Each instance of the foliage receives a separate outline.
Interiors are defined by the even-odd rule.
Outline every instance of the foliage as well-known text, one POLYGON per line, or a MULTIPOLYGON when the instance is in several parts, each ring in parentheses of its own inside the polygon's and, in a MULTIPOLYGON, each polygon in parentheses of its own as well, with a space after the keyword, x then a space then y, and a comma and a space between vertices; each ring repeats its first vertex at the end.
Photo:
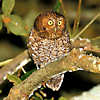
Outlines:
POLYGON ((18 85, 17 84, 21 83, 20 77, 19 79, 17 76, 8 74, 7 77, 7 78, 9 81, 14 83, 14 85, 18 85))
POLYGON ((59 12, 60 11, 61 3, 59 0, 56 0, 56 4, 54 8, 54 11, 59 12))
POLYGON ((59 100, 66 100, 66 98, 62 97, 60 97, 59 100))
MULTIPOLYGON (((21 18, 21 17, 15 14, 12 14, 14 6, 15 6, 15 0, 3 0, 2 5, 2 9, 3 13, 1 14, 0 15, 0 31, 2 28, 2 24, 3 22, 6 27, 8 31, 9 32, 14 33, 12 34, 23 36, 27 36, 29 33, 33 25, 34 21, 35 18, 38 13, 39 12, 31 11, 24 17, 26 18, 21 18)), ((59 12, 59 11, 61 4, 59 1, 60 0, 57 0, 57 3, 54 8, 55 11, 59 12)))
POLYGON ((34 69, 30 71, 29 71, 25 74, 21 76, 21 80, 25 80, 28 76, 32 74, 33 71, 34 73, 35 69, 34 69))
POLYGON ((5 16, 6 15, 10 15, 13 9, 15 4, 15 0, 3 0, 2 5, 2 10, 5 16))
POLYGON ((13 33, 13 34, 22 36, 26 36, 30 33, 29 32, 31 29, 33 25, 33 21, 36 15, 37 15, 35 11, 33 12, 32 10, 27 16, 29 17, 25 17, 25 19, 20 17, 20 16, 13 14, 12 14, 14 6, 15 6, 15 0, 3 0, 2 5, 2 9, 3 13, 1 14, 0 15, 0 31, 2 28, 2 24, 3 22, 6 27, 8 31, 9 32, 13 33))
POLYGON ((2 16, 0 14, 0 31, 2 28, 2 16))

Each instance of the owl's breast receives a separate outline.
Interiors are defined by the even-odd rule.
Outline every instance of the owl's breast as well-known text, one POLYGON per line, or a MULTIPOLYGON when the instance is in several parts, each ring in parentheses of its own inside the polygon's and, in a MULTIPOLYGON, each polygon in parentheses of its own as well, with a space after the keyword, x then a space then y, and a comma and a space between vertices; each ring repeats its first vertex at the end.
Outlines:
POLYGON ((30 53, 33 59, 35 64, 40 65, 40 67, 42 67, 49 63, 54 61, 58 59, 59 57, 63 57, 64 56, 68 53, 70 48, 69 49, 69 44, 67 40, 67 36, 62 36, 61 38, 53 40, 44 39, 40 38, 42 39, 39 38, 29 37, 29 41, 28 45, 29 49, 29 53, 30 53))

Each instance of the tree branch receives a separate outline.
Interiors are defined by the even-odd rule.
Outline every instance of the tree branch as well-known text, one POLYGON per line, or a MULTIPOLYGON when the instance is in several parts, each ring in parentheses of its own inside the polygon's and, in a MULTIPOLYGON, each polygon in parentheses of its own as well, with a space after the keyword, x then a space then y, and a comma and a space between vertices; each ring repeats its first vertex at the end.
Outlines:
POLYGON ((87 71, 93 72, 96 73, 100 73, 100 59, 97 57, 92 56, 90 55, 86 55, 85 51, 81 49, 74 49, 65 57, 63 57, 63 58, 56 61, 47 65, 46 67, 42 68, 41 69, 34 72, 25 80, 16 86, 15 86, 11 89, 9 95, 3 100, 26 100, 28 99, 28 95, 32 92, 32 90, 39 86, 42 82, 44 80, 45 82, 50 79, 53 75, 66 71, 75 71, 83 69, 87 71))
MULTIPOLYGON (((30 61, 32 60, 29 58, 28 51, 26 50, 17 56, 11 59, 13 60, 11 61, 4 66, 0 69, 0 84, 2 84, 6 78, 6 76, 8 73, 12 74, 16 72, 18 69, 19 68, 25 66, 25 64, 26 64, 30 61)), ((82 48, 87 51, 92 51, 98 54, 99 53, 100 53, 99 47, 98 49, 97 46, 94 46, 92 45, 90 40, 89 39, 85 39, 79 38, 80 39, 73 41, 72 39, 72 44, 74 48, 82 48)))
POLYGON ((12 74, 16 72, 18 69, 18 67, 22 67, 27 63, 30 61, 29 54, 28 56, 28 52, 26 49, 25 51, 14 58, 11 60, 13 61, 11 61, 0 69, 0 84, 2 84, 4 82, 5 78, 8 73, 12 74), (23 64, 23 62, 24 62, 24 63, 23 64))

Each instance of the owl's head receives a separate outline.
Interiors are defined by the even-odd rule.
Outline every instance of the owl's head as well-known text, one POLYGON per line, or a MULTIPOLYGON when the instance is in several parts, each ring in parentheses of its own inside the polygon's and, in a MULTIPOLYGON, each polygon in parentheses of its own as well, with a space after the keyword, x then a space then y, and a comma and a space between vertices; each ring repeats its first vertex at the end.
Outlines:
POLYGON ((55 12, 51 11, 49 12, 45 12, 41 14, 38 16, 37 17, 34 24, 34 28, 37 32, 38 36, 42 38, 55 39, 61 37, 65 32, 66 26, 66 22, 64 16, 55 12))

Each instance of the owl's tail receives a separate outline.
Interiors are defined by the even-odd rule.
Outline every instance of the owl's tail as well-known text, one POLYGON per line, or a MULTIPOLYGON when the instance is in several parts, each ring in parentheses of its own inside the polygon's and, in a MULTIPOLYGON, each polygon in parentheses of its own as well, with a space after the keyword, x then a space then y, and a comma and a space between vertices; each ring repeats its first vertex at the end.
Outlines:
POLYGON ((52 89, 54 91, 58 91, 60 88, 62 84, 64 78, 64 74, 60 74, 56 76, 47 81, 46 85, 47 87, 52 89))

